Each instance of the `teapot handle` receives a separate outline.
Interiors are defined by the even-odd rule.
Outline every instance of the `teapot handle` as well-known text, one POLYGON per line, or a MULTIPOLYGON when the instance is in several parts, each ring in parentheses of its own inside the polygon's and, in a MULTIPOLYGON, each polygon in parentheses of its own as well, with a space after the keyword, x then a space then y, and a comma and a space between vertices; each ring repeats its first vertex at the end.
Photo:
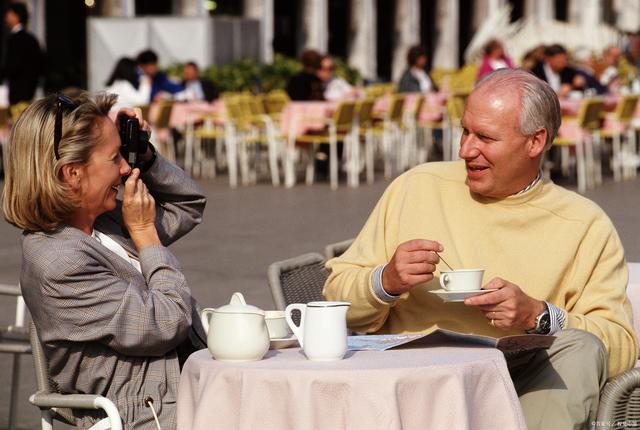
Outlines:
POLYGON ((304 350, 304 337, 303 339, 305 317, 305 313, 307 306, 306 304, 296 303, 287 306, 285 310, 285 318, 289 326, 298 340, 299 344, 304 350), (300 324, 301 325, 297 326, 292 319, 291 314, 294 309, 299 310, 301 315, 300 318, 300 324))
POLYGON ((200 314, 201 320, 205 332, 208 336, 209 329, 209 326, 210 316, 214 311, 216 309, 212 308, 206 308, 202 310, 200 314))

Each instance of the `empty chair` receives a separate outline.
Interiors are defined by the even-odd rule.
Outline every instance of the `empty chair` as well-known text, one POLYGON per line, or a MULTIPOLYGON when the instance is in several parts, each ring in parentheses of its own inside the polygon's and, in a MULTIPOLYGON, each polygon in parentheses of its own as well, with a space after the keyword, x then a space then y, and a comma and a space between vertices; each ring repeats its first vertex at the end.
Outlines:
POLYGON ((16 298, 16 314, 15 323, 7 327, 0 327, 0 353, 8 353, 13 355, 13 360, 11 378, 11 387, 9 403, 8 429, 13 430, 16 428, 17 412, 17 400, 20 378, 20 355, 31 353, 31 349, 27 329, 25 325, 26 317, 26 307, 19 287, 11 285, 0 285, 0 295, 11 296, 16 298))
POLYGON ((284 310, 288 304, 295 303, 307 303, 313 301, 325 300, 322 293, 325 282, 328 276, 328 272, 324 266, 325 261, 321 254, 315 253, 308 253, 296 257, 272 263, 268 268, 268 280, 276 309, 284 310))
POLYGON ((328 260, 332 258, 337 257, 341 255, 350 247, 354 240, 353 238, 346 240, 340 242, 329 244, 325 247, 324 251, 325 257, 328 260))
POLYGON ((49 375, 48 364, 33 321, 30 326, 30 339, 33 352, 34 364, 38 391, 29 398, 30 402, 41 409, 41 417, 42 430, 49 430, 53 428, 53 420, 55 419, 66 424, 75 425, 75 420, 70 408, 79 409, 103 409, 107 416, 109 426, 103 427, 98 427, 104 420, 98 422, 92 428, 122 430, 122 422, 115 405, 108 399, 100 395, 88 394, 59 394, 53 389, 49 375))

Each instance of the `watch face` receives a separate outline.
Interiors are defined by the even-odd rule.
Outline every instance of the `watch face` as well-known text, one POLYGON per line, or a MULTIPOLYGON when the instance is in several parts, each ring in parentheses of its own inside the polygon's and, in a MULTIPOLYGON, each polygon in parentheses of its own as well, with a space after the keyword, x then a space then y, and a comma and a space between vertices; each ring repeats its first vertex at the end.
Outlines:
POLYGON ((547 334, 550 332, 551 326, 550 315, 549 313, 545 313, 540 317, 538 325, 536 332, 540 333, 541 334, 547 334))

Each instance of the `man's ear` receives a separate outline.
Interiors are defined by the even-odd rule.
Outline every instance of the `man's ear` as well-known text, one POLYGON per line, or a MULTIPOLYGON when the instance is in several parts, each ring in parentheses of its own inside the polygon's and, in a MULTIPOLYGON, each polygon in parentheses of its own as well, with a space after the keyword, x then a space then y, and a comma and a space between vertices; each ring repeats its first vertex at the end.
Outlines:
POLYGON ((68 163, 63 166, 61 170, 62 181, 66 183, 70 186, 73 191, 79 190, 80 186, 80 181, 82 177, 83 173, 82 166, 78 163, 68 163))
POLYGON ((528 144, 528 154, 531 159, 536 158, 540 156, 544 151, 547 139, 547 132, 545 129, 541 129, 536 131, 534 135, 529 139, 528 144))

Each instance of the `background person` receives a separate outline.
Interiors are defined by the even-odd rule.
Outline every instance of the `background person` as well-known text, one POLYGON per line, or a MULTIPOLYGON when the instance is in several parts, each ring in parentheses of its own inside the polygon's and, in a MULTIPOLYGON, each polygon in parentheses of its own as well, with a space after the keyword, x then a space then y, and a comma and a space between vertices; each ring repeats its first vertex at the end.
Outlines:
POLYGON ((106 92, 118 95, 117 107, 130 107, 148 104, 150 99, 151 89, 151 81, 149 77, 145 75, 138 77, 137 73, 136 62, 132 59, 124 57, 119 59, 106 84, 106 92))
POLYGON ((140 70, 139 74, 141 79, 142 75, 146 75, 151 81, 151 92, 149 102, 153 102, 162 97, 162 93, 167 93, 173 95, 184 91, 184 86, 170 80, 166 73, 159 71, 158 64, 158 56, 153 50, 145 50, 140 53, 136 59, 140 70))
POLYGON ((323 95, 325 100, 332 101, 339 101, 356 97, 358 92, 344 79, 334 74, 336 66, 333 57, 329 55, 325 55, 320 62, 320 67, 317 73, 317 75, 323 83, 324 89, 323 95))
POLYGON ((321 56, 317 51, 310 49, 303 51, 300 57, 300 61, 302 64, 303 70, 290 78, 287 84, 286 90, 291 100, 300 101, 324 100, 322 81, 318 78, 317 73, 320 66, 321 56))
MULTIPOLYGON (((127 429, 155 428, 152 406, 164 430, 176 428, 176 399, 181 364, 191 352, 206 345, 193 298, 178 261, 167 246, 187 233, 201 221, 205 203, 203 193, 188 176, 149 147, 143 157, 144 167, 132 170, 120 153, 120 140, 116 126, 108 117, 116 95, 100 95, 93 102, 85 94, 77 99, 53 95, 32 103, 20 117, 11 131, 8 168, 3 197, 3 207, 6 220, 23 230, 21 288, 47 357, 50 375, 61 393, 93 393, 102 395, 114 402, 127 429), (123 201, 115 199, 123 188, 123 201), (122 187, 122 176, 130 175, 122 187)), ((77 427, 88 428, 101 418, 100 412, 76 410, 77 427)))
POLYGON ((6 45, 6 52, 3 57, 4 61, 2 65, 2 79, 8 80, 9 98, 9 103, 13 105, 20 102, 29 102, 33 99, 39 80, 43 73, 44 65, 43 54, 36 38, 30 33, 26 31, 29 15, 26 5, 22 3, 12 2, 7 7, 5 18, 5 24, 10 30, 6 45))
POLYGON ((402 75, 399 81, 397 91, 401 93, 416 92, 427 93, 434 90, 434 86, 425 69, 427 62, 427 56, 425 48, 421 46, 412 46, 407 53, 407 61, 408 67, 402 75))
POLYGON ((502 42, 497 39, 492 39, 484 46, 484 54, 478 70, 477 79, 481 78, 492 71, 504 68, 514 68, 515 66, 513 62, 506 54, 502 42))
POLYGON ((576 74, 575 70, 569 64, 569 60, 567 50, 561 45, 556 44, 545 47, 543 61, 538 63, 531 71, 535 75, 542 80, 548 83, 551 87, 561 98, 567 96, 572 89, 573 81, 576 74))
POLYGON ((209 102, 215 100, 218 96, 218 91, 211 81, 200 77, 199 73, 199 69, 196 63, 192 61, 185 63, 183 70, 183 79, 182 84, 189 95, 189 100, 203 100, 209 102))
POLYGON ((541 177, 540 166, 544 152, 552 143, 560 124, 560 103, 551 87, 522 69, 500 69, 481 79, 469 97, 461 123, 463 130, 459 155, 463 161, 423 164, 400 176, 388 187, 351 247, 341 256, 326 263, 331 273, 323 289, 326 299, 349 301, 348 326, 357 332, 376 333, 430 332, 438 328, 496 337, 530 332, 557 336, 550 349, 531 353, 519 362, 508 362, 529 430, 587 428, 596 415, 599 393, 606 380, 636 365, 638 348, 632 325, 631 308, 625 293, 628 276, 622 245, 610 220, 596 204, 541 177), (440 289, 439 278, 442 268, 438 253, 454 268, 484 268, 484 289, 498 290, 466 299, 463 303, 445 303, 428 291, 440 289))

